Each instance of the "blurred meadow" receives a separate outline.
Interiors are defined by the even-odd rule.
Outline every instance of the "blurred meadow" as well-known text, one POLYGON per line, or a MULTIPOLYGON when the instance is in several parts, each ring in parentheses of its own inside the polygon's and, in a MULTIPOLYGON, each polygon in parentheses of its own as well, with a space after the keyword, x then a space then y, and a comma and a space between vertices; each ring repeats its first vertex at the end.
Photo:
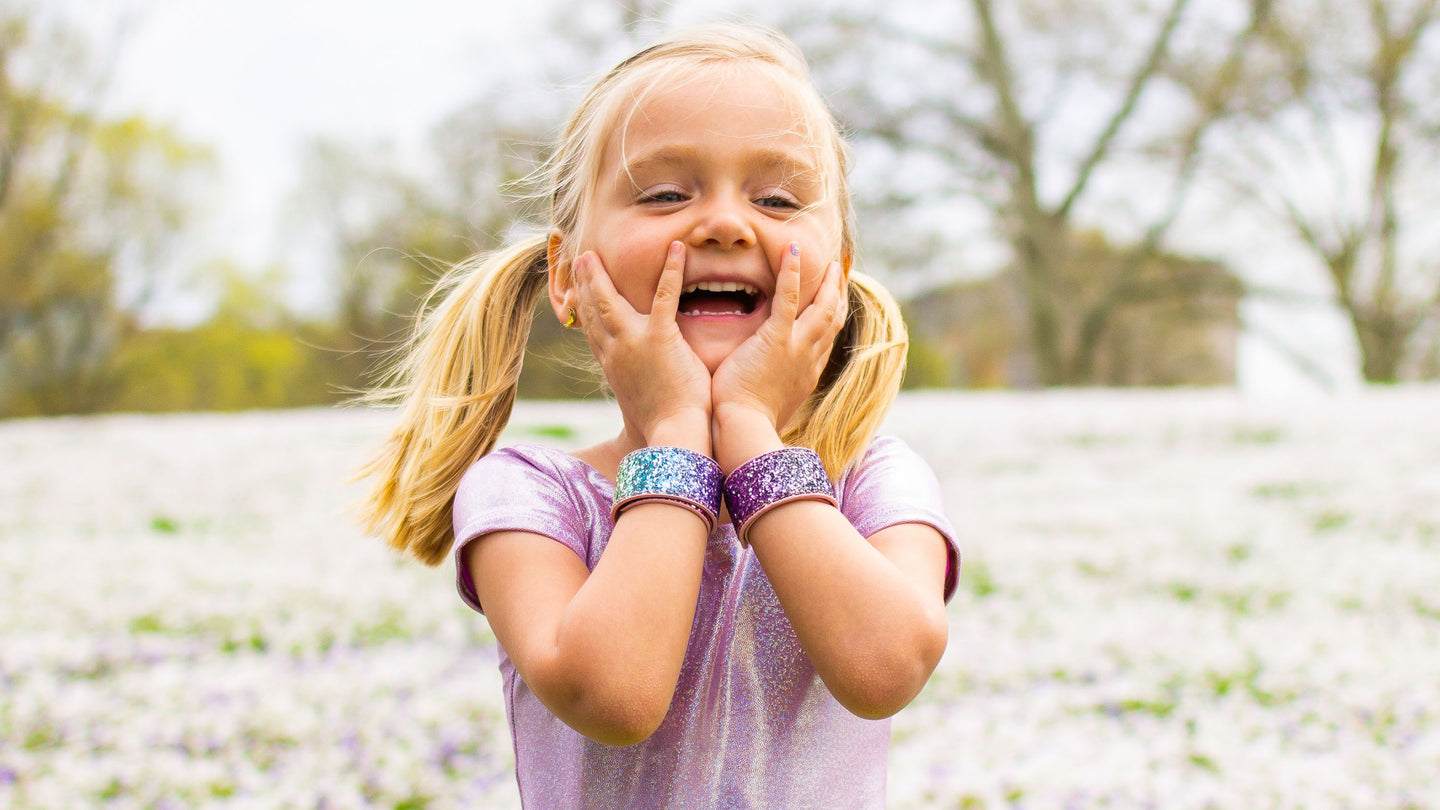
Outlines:
MULTIPOLYGON (((365 131, 295 138, 285 188, 264 202, 285 238, 251 252, 227 213, 237 177, 262 171, 169 119, 123 105, 127 61, 154 31, 264 31, 278 39, 243 43, 304 88, 312 56, 274 65, 277 42, 407 13, 400 0, 331 7, 317 0, 239 27, 241 4, 0 2, 0 808, 452 808, 518 806, 493 638, 453 593, 453 570, 404 562, 361 533, 346 510, 360 492, 346 479, 391 423, 386 410, 336 406, 382 381, 383 358, 407 339, 433 280, 457 261, 545 225, 529 177, 587 78, 670 26, 739 14, 781 27, 798 42, 851 141, 861 266, 901 298, 911 332, 905 392, 887 424, 935 465, 966 556, 947 654, 929 687, 894 723, 889 804, 894 808, 1440 808, 1440 268, 1440 1, 1428 0, 1080 0, 829 2, 543 0, 530 9, 544 25, 501 32, 525 53, 493 56, 462 97, 408 145, 365 131)), ((584 342, 539 312, 507 440, 582 446, 613 429, 615 415, 577 363, 584 342)))
MULTIPOLYGON (((965 554, 961 590, 950 606, 950 647, 926 690, 894 720, 889 787, 891 808, 1440 808, 1440 421, 1440 387, 1391 388, 1299 406, 1256 403, 1222 390, 905 393, 886 424, 934 464, 965 554)), ((496 652, 484 621, 459 603, 449 562, 434 570, 394 557, 344 513, 360 492, 341 480, 380 438, 392 416, 384 411, 315 409, 226 415, 117 416, 0 422, 0 689, 0 805, 9 808, 446 808, 518 806, 496 652)), ((505 439, 574 446, 608 436, 616 415, 602 403, 521 402, 505 439)))

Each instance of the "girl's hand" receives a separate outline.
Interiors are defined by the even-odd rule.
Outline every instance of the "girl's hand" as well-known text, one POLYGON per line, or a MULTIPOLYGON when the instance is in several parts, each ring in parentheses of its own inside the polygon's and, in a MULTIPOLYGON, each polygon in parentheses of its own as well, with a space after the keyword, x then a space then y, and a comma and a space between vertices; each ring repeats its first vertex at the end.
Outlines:
POLYGON ((637 430, 646 444, 668 444, 710 454, 711 379, 707 368, 686 342, 675 323, 685 264, 685 249, 681 242, 673 242, 668 250, 649 315, 640 314, 616 290, 598 255, 588 251, 577 259, 574 266, 581 325, 594 356, 600 364, 629 428, 637 430))
POLYGON ((846 311, 842 272, 838 261, 829 264, 812 301, 801 310, 800 259, 798 245, 792 244, 782 259, 770 316, 758 331, 727 357, 714 374, 712 385, 715 457, 727 471, 758 453, 778 446, 778 434, 802 403, 813 392, 828 361, 835 338, 844 324, 846 311))

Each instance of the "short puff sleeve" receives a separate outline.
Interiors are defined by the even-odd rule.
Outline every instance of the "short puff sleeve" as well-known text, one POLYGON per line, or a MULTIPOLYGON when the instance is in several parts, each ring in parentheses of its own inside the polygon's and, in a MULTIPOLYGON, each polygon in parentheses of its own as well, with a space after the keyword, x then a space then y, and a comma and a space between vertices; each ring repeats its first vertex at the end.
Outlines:
POLYGON ((922 523, 934 527, 944 538, 947 548, 947 567, 944 590, 945 601, 949 601, 956 591, 960 568, 960 553, 953 527, 945 514, 939 482, 928 464, 902 440, 894 436, 882 435, 874 439, 860 460, 843 475, 837 485, 841 511, 861 535, 867 538, 890 526, 905 523, 922 523))
POLYGON ((483 612, 465 561, 464 548, 471 541, 483 535, 499 531, 523 531, 551 538, 574 551, 588 566, 597 507, 574 485, 577 476, 582 479, 598 474, 573 457, 536 445, 517 445, 494 451, 481 458, 462 477, 453 503, 454 553, 458 591, 464 602, 478 612, 483 612))

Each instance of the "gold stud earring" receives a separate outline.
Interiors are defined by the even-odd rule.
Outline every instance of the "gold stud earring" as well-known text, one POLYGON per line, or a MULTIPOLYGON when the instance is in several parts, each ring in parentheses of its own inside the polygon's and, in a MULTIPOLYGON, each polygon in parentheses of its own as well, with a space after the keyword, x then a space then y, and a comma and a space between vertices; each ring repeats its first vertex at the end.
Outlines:
POLYGON ((572 307, 567 307, 566 310, 569 318, 563 322, 562 326, 567 329, 575 327, 577 322, 577 315, 575 309, 572 307))

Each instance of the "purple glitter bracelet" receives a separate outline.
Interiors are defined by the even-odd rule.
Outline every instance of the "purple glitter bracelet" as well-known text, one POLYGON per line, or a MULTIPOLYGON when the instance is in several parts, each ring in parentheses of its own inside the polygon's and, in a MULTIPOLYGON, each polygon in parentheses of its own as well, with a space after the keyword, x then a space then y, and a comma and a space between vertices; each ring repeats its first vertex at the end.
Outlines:
POLYGON ((745 534, 755 518, 772 508, 796 500, 820 500, 838 506, 832 487, 822 463, 815 451, 802 447, 788 447, 759 455, 733 470, 725 480, 724 487, 725 500, 742 546, 749 545, 745 534))
POLYGON ((637 450, 623 457, 617 472, 614 500, 611 513, 612 521, 616 521, 623 510, 631 505, 648 501, 668 502, 690 509, 707 523, 707 532, 714 529, 720 508, 722 472, 715 460, 696 452, 677 447, 653 446, 637 450))

